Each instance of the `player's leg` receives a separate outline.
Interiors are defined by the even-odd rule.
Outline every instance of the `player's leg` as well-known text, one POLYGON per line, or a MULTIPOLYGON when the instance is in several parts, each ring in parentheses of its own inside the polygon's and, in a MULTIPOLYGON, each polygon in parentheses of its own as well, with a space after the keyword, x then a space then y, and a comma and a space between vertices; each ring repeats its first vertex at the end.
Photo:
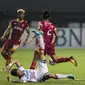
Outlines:
POLYGON ((73 79, 74 80, 75 79, 73 75, 69 74, 68 75, 58 74, 46 73, 45 75, 44 73, 43 79, 44 81, 50 79, 48 78, 59 79, 65 79, 63 78, 73 79))
POLYGON ((44 55, 44 43, 40 43, 36 49, 34 53, 34 56, 30 69, 35 69, 37 61, 38 60, 45 60, 44 55))
POLYGON ((36 67, 37 61, 39 54, 38 50, 36 49, 34 53, 34 56, 31 64, 30 69, 35 69, 36 67))
POLYGON ((44 54, 44 50, 40 49, 37 48, 34 53, 34 56, 31 64, 30 69, 35 69, 37 61, 38 60, 45 60, 44 54))
POLYGON ((7 54, 10 54, 5 50, 3 49, 1 52, 1 54, 6 61, 5 66, 9 65, 7 64, 11 62, 11 57, 7 54))
POLYGON ((66 62, 70 62, 74 65, 77 66, 77 62, 76 61, 72 56, 68 57, 60 57, 56 56, 56 55, 54 47, 49 48, 52 49, 48 51, 48 56, 49 54, 52 59, 54 63, 59 63, 66 62))
POLYGON ((77 63, 76 60, 71 56, 70 57, 56 57, 56 55, 51 55, 52 60, 50 59, 49 62, 51 64, 52 63, 54 64, 55 63, 71 62, 73 65, 77 66, 77 63), (53 61, 52 61, 53 60, 53 61))
MULTIPOLYGON (((5 44, 2 49, 1 53, 4 58, 6 61, 5 67, 6 66, 11 62, 11 57, 12 55, 16 50, 19 46, 20 45, 16 45, 15 47, 15 45, 10 49, 9 50, 7 45, 6 47, 7 44, 5 44)), ((10 45, 9 44, 9 46, 10 46, 10 45)))

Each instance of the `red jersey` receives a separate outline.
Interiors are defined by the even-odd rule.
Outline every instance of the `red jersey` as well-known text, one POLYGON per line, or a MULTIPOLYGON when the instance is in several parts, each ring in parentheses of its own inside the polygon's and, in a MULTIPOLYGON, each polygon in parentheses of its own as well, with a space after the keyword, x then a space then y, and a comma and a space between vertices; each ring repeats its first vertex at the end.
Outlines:
POLYGON ((11 39, 17 41, 21 39, 19 38, 21 38, 24 31, 28 26, 28 25, 27 21, 24 20, 21 22, 16 19, 15 19, 11 21, 10 24, 12 26, 12 30, 11 39))
POLYGON ((52 23, 48 21, 40 21, 39 24, 40 27, 41 25, 42 30, 44 33, 44 39, 45 45, 48 45, 52 43, 53 39, 54 33, 56 33, 56 26, 52 23))

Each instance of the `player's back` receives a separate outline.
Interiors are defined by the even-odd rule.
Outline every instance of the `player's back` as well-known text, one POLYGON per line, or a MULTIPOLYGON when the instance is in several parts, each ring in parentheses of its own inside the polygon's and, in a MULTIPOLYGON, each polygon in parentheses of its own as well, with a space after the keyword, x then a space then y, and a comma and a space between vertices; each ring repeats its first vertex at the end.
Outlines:
POLYGON ((42 30, 44 33, 44 41, 46 45, 51 44, 53 37, 54 31, 55 33, 55 28, 56 28, 54 24, 49 21, 42 21, 40 22, 42 26, 42 30))
POLYGON ((16 19, 15 19, 13 20, 12 20, 10 24, 11 24, 12 28, 12 32, 11 37, 12 39, 17 41, 18 40, 20 39, 23 33, 26 28, 27 26, 28 28, 28 24, 27 21, 24 20, 22 21, 21 22, 16 19))

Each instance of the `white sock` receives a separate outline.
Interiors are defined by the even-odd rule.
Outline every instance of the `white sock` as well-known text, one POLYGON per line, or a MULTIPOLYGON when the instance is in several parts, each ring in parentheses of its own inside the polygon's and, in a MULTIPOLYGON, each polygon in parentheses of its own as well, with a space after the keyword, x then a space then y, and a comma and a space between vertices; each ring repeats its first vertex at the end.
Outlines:
POLYGON ((68 75, 56 74, 56 75, 59 79, 63 78, 67 78, 68 76, 68 75))

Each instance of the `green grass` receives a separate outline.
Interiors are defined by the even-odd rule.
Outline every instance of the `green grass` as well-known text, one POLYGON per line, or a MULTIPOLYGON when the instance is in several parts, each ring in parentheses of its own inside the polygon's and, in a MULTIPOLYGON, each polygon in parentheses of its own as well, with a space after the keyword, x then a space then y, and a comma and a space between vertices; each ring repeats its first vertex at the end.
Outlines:
MULTIPOLYGON (((52 66, 48 65, 49 71, 49 72, 56 73, 67 74, 71 74, 75 75, 75 77, 76 79, 80 79, 81 80, 67 80, 69 79, 61 80, 55 80, 51 79, 45 82, 42 82, 42 85, 85 85, 85 49, 57 49, 56 52, 59 57, 62 56, 68 56, 72 55, 74 56, 78 63, 78 67, 73 66, 70 62, 66 63, 57 64, 54 66, 52 66)), ((33 50, 17 50, 16 53, 11 57, 14 59, 18 59, 22 64, 25 68, 29 68, 33 57, 33 50)), ((14 85, 14 83, 9 82, 6 80, 6 76, 10 75, 8 74, 10 73, 5 73, 0 71, 0 85, 14 85)), ((1 70, 4 66, 4 62, 5 62, 4 60, 1 56, 0 54, 0 68, 1 70)), ((41 83, 28 83, 26 84, 33 85, 41 85, 41 83)), ((21 85, 26 85, 22 83, 22 84, 20 83, 20 84, 21 85)), ((48 59, 50 57, 47 57, 47 61, 48 59)), ((19 85, 19 84, 16 83, 16 85, 19 85)), ((11 78, 16 78, 14 77, 13 77, 11 78)))

